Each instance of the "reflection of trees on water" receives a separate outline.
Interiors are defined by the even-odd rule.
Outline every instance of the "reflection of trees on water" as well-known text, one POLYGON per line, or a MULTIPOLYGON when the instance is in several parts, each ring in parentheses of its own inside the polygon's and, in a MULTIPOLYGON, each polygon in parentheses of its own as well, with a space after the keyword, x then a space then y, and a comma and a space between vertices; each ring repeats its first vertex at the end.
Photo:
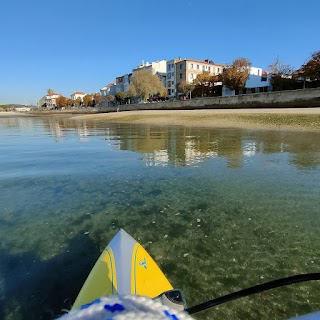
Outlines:
POLYGON ((176 166, 184 166, 199 163, 215 157, 222 157, 227 159, 227 166, 231 168, 239 168, 243 166, 244 159, 259 154, 290 153, 290 162, 300 168, 313 168, 320 165, 320 144, 316 144, 320 137, 319 133, 305 132, 261 131, 251 131, 239 129, 221 129, 193 128, 161 126, 156 127, 132 125, 118 125, 108 124, 111 134, 117 137, 120 141, 120 150, 129 150, 142 153, 146 155, 143 159, 146 161, 147 165, 166 166, 170 163, 176 166))
POLYGON ((114 149, 128 150, 144 154, 143 159, 148 166, 165 166, 169 165, 180 166, 193 165, 206 161, 211 158, 221 157, 226 159, 228 168, 239 168, 243 166, 244 159, 259 154, 290 153, 290 162, 300 169, 307 168, 314 168, 320 165, 320 134, 312 132, 291 132, 266 130, 262 131, 251 131, 239 129, 188 128, 184 127, 139 125, 107 123, 90 121, 74 121, 64 117, 36 117, 34 118, 8 118, 1 121, 1 126, 6 126, 22 132, 49 132, 57 142, 63 142, 66 136, 78 134, 80 141, 89 141, 91 136, 102 135, 108 140, 114 141, 114 149))

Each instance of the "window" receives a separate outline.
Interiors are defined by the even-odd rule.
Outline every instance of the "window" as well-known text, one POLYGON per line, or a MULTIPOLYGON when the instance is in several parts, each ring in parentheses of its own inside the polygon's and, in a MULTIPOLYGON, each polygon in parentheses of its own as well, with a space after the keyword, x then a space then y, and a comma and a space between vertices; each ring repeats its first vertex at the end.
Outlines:
POLYGON ((174 72, 172 72, 171 75, 174 76, 174 72))
POLYGON ((190 74, 190 79, 193 79, 194 75, 192 74, 190 74))
POLYGON ((198 71, 200 67, 198 66, 200 65, 197 65, 197 69, 198 71))
POLYGON ((171 64, 168 65, 168 70, 172 69, 171 68, 171 64))
POLYGON ((168 79, 172 78, 171 77, 171 73, 168 74, 168 79))
POLYGON ((210 72, 211 71, 211 67, 208 67, 208 71, 210 72))
POLYGON ((180 71, 182 68, 182 64, 180 64, 179 67, 180 71))
POLYGON ((202 66, 202 71, 205 71, 205 66, 202 66))
POLYGON ((191 70, 192 69, 193 69, 194 66, 192 62, 190 65, 191 70))
POLYGON ((174 81, 172 81, 172 85, 174 85, 174 81))
POLYGON ((171 95, 171 89, 168 89, 168 95, 171 95))
POLYGON ((171 67, 174 68, 174 64, 172 64, 171 67))
POLYGON ((179 79, 182 79, 182 74, 179 74, 179 79))

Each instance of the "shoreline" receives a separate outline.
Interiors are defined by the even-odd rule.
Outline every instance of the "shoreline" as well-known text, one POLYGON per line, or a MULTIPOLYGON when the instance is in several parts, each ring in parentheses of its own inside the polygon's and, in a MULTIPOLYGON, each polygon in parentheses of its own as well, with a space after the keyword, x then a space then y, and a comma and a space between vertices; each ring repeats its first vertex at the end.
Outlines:
POLYGON ((285 130, 316 131, 320 132, 320 108, 280 108, 278 109, 219 109, 179 110, 150 110, 128 111, 80 115, 74 115, 69 119, 76 120, 88 120, 121 123, 156 125, 172 125, 183 126, 221 128, 265 129, 285 130))
POLYGON ((232 109, 208 109, 186 110, 149 110, 127 111, 104 113, 80 113, 62 112, 46 113, 0 112, 0 118, 15 117, 65 117, 72 120, 82 120, 120 123, 171 126, 200 127, 217 128, 234 128, 263 130, 264 129, 274 130, 307 131, 320 132, 320 107, 314 108, 286 108, 232 109))

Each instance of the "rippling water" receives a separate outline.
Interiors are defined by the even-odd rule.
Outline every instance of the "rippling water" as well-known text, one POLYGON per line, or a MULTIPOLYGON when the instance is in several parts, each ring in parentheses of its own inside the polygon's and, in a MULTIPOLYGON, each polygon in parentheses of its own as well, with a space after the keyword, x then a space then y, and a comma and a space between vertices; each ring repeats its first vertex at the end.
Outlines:
MULTIPOLYGON (((69 308, 99 254, 121 226, 140 242, 155 258, 174 286, 183 289, 189 306, 243 288, 277 278, 302 273, 319 271, 320 215, 320 134, 304 132, 258 131, 234 129, 215 129, 113 124, 84 121, 75 122, 64 118, 4 118, 0 118, 0 319, 51 319, 62 313, 60 309, 69 308)), ((275 290, 226 304, 197 316, 197 318, 270 319, 285 319, 295 315, 320 309, 318 283, 305 283, 275 290)))

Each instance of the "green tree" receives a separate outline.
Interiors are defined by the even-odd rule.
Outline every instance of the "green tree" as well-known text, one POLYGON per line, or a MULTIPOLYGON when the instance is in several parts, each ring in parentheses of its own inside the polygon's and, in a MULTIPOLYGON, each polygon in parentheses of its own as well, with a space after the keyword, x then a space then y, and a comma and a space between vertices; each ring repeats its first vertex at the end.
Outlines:
POLYGON ((225 86, 231 90, 237 90, 244 89, 245 87, 246 82, 249 76, 250 70, 252 64, 251 63, 248 59, 244 58, 238 58, 233 61, 233 63, 228 67, 224 68, 222 75, 222 81, 225 86))
POLYGON ((116 100, 121 104, 124 102, 127 97, 127 94, 124 92, 117 92, 115 95, 116 100))
POLYGON ((159 94, 161 96, 166 96, 166 90, 162 83, 160 79, 157 75, 154 75, 148 71, 144 70, 140 70, 142 71, 135 72, 132 77, 132 82, 127 88, 128 96, 133 97, 138 97, 143 99, 144 101, 153 95, 159 94))
POLYGON ((183 95, 187 97, 189 96, 191 100, 191 94, 195 87, 195 83, 194 82, 190 83, 189 83, 185 81, 181 81, 179 85, 178 86, 179 91, 183 92, 185 94, 183 95))
POLYGON ((82 104, 82 101, 80 97, 77 97, 75 101, 74 100, 74 104, 77 108, 78 107, 82 104))

